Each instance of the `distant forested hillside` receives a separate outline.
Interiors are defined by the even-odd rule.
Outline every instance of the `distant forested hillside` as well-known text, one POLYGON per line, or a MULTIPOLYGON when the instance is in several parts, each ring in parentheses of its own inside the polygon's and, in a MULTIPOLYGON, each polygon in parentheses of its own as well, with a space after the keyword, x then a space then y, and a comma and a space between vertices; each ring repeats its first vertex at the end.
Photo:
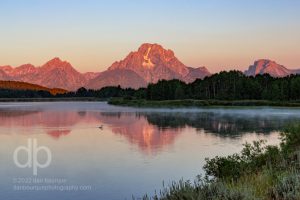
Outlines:
POLYGON ((52 95, 61 94, 63 94, 67 92, 67 90, 56 88, 47 88, 39 85, 22 82, 14 81, 0 81, 0 89, 3 90, 9 91, 10 90, 16 90, 23 91, 27 90, 36 91, 44 91, 48 92, 52 95))

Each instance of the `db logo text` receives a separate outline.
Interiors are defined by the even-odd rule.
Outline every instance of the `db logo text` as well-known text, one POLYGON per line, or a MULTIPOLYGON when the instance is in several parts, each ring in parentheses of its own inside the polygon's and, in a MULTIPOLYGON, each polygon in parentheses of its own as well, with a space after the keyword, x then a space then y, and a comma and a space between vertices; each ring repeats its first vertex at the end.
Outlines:
POLYGON ((51 162, 52 158, 52 156, 51 152, 49 148, 45 146, 38 146, 37 141, 37 139, 33 139, 29 138, 27 142, 27 146, 20 146, 16 148, 13 154, 13 160, 17 167, 22 168, 32 168, 33 172, 33 175, 37 175, 38 168, 45 168, 49 166, 51 162), (46 156, 46 159, 43 164, 38 161, 38 154, 44 152, 46 156), (27 157, 27 161, 23 163, 22 164, 19 160, 19 154, 21 153, 24 152, 27 157))

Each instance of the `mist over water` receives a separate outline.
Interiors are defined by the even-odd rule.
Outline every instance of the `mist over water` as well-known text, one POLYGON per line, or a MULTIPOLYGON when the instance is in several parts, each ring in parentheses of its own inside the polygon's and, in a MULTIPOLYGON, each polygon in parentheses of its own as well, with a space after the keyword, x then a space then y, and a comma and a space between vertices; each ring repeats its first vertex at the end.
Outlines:
MULTIPOLYGON (((258 107, 250 108, 221 108, 157 109, 145 109, 111 106, 103 102, 62 102, 40 103, 0 103, 0 199, 66 199, 131 199, 131 195, 139 196, 160 189, 164 180, 166 184, 173 180, 186 179, 194 179, 196 175, 203 173, 202 167, 206 157, 212 157, 218 155, 227 155, 239 151, 245 142, 260 139, 266 139, 271 144, 277 144, 279 132, 286 126, 300 121, 300 109, 258 107), (36 138, 39 145, 47 146, 51 150, 52 156, 51 164, 47 168, 39 169, 38 177, 59 178, 64 179, 68 182, 60 185, 68 185, 91 186, 91 190, 83 191, 14 191, 13 179, 22 177, 33 178, 31 168, 19 168, 14 164, 12 156, 15 149, 21 145, 27 145, 27 138, 36 138)), ((45 159, 45 155, 41 155, 40 160, 45 159)), ((26 159, 26 155, 21 155, 22 159, 26 159)))

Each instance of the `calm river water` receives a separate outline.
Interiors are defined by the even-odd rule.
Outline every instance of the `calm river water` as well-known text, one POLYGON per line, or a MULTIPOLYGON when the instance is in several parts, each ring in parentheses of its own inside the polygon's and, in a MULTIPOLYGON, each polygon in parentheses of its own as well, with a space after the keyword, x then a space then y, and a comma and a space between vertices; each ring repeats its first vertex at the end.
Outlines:
POLYGON ((192 180, 199 174, 203 173, 202 167, 206 157, 213 157, 217 155, 226 155, 237 152, 241 149, 243 143, 265 138, 270 144, 277 144, 280 130, 288 124, 300 122, 300 109, 272 108, 221 108, 199 109, 140 109, 112 106, 102 102, 59 102, 37 103, 0 103, 0 199, 15 200, 51 200, 55 199, 64 200, 69 199, 76 200, 87 199, 91 200, 108 199, 131 199, 133 195, 140 198, 144 193, 153 194, 161 189, 163 180, 165 184, 184 178, 192 180), (35 168, 37 176, 33 174, 35 168))

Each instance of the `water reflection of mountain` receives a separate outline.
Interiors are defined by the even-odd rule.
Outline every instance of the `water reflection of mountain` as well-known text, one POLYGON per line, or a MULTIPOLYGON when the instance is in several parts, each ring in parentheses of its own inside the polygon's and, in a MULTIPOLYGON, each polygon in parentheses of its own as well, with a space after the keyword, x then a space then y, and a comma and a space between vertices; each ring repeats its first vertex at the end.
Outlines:
POLYGON ((36 128, 45 132, 52 137, 57 139, 63 136, 71 134, 73 130, 89 127, 89 131, 99 132, 98 125, 102 125, 113 133, 124 137, 131 143, 136 145, 145 153, 151 153, 159 151, 161 149, 174 143, 176 138, 184 131, 188 131, 194 129, 221 137, 233 137, 252 132, 267 134, 274 131, 278 131, 290 123, 300 122, 300 116, 295 113, 287 112, 287 114, 270 112, 262 115, 250 113, 242 110, 238 113, 229 111, 222 111, 184 112, 103 112, 91 110, 77 110, 68 109, 70 110, 51 109, 45 110, 41 108, 24 110, 16 109, 0 109, 0 128, 5 127, 5 133, 9 133, 12 128, 17 129, 21 133, 32 133, 36 128))
POLYGON ((283 116, 279 116, 269 115, 271 116, 252 115, 248 116, 247 114, 242 115, 236 114, 224 114, 213 112, 199 112, 197 113, 144 113, 144 115, 147 119, 149 123, 157 126, 162 129, 167 128, 181 128, 187 126, 195 128, 198 130, 203 130, 208 133, 218 134, 220 136, 234 136, 242 134, 251 132, 262 133, 266 134, 271 132, 276 131, 282 130, 287 124, 300 122, 300 116, 296 117, 283 116))
POLYGON ((42 109, 28 110, 15 110, 12 109, 8 110, 0 110, 0 127, 13 128, 20 128, 22 131, 22 133, 29 133, 27 134, 33 133, 36 128, 40 128, 44 130, 47 134, 56 139, 64 135, 70 134, 71 132, 78 123, 83 122, 87 120, 90 122, 97 123, 97 121, 93 114, 85 112, 74 112, 68 111, 64 112, 52 111, 43 111, 42 109))
POLYGON ((137 144, 138 146, 144 153, 149 154, 155 153, 161 150, 162 148, 174 143, 175 139, 182 132, 176 128, 174 129, 160 129, 155 125, 149 123, 143 114, 127 113, 122 113, 101 113, 100 121, 109 126, 112 132, 119 135, 124 136, 129 142, 133 144, 137 144))

